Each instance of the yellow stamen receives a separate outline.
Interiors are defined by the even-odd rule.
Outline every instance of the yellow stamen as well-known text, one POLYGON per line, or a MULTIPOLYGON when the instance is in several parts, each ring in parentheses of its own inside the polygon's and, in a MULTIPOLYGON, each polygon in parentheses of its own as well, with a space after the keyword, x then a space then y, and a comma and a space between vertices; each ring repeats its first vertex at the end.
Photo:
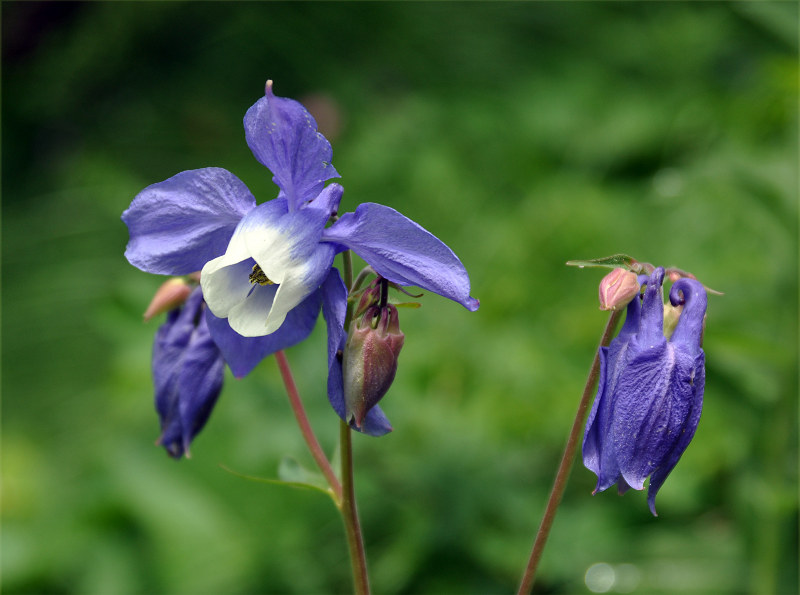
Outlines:
POLYGON ((258 264, 255 264, 249 276, 249 279, 252 284, 258 284, 264 286, 268 285, 272 285, 275 283, 269 279, 263 271, 258 264))

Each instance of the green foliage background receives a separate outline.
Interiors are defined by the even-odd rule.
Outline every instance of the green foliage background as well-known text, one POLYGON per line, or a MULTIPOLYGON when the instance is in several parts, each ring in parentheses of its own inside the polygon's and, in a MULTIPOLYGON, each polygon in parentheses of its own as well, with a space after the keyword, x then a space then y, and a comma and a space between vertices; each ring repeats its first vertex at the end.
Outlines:
MULTIPOLYGON (((3 3, 2 99, 2 398, 2 580, 6 593, 334 593, 351 589, 343 531, 331 503, 317 493, 251 483, 220 470, 221 463, 243 473, 272 476, 287 453, 310 465, 271 358, 244 380, 229 378, 210 423, 193 445, 193 459, 176 463, 152 444, 158 433, 149 369, 150 347, 157 323, 141 324, 141 313, 161 280, 132 268, 122 256, 128 235, 118 216, 140 189, 186 169, 217 165, 235 172, 262 202, 275 197, 275 186, 245 145, 240 119, 271 77, 278 95, 329 102, 341 118, 338 135, 322 114, 345 190, 343 211, 369 200, 391 205, 435 233, 455 250, 469 270, 482 307, 475 315, 437 296, 425 296, 423 309, 402 313, 406 342, 396 383, 383 403, 396 431, 380 440, 356 435, 357 488, 374 588, 377 593, 507 593, 516 588, 605 317, 596 307, 596 286, 602 271, 567 269, 564 261, 623 252, 653 263, 683 267, 726 295, 710 299, 705 345, 708 363, 705 410, 695 439, 659 495, 659 518, 650 517, 643 493, 590 495, 595 477, 577 463, 542 564, 537 593, 583 593, 586 568, 603 561, 619 571, 613 591, 651 593, 797 593, 798 12, 796 3, 231 3, 3 3)), ((314 427, 332 451, 338 426, 324 396, 324 334, 319 327, 307 342, 289 350, 314 427)))

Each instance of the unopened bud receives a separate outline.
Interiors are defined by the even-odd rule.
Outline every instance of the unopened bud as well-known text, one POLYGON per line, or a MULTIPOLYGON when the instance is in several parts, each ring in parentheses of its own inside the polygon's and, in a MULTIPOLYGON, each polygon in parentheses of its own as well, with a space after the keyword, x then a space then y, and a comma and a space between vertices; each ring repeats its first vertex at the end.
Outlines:
POLYGON ((354 317, 357 318, 366 312, 367 309, 380 303, 381 295, 381 278, 379 277, 373 281, 362 293, 357 306, 354 312, 354 317))
POLYGON ((343 355, 343 372, 346 418, 348 422, 354 421, 357 427, 361 428, 364 419, 371 408, 375 406, 386 393, 394 380, 397 368, 397 359, 404 342, 404 334, 400 330, 397 310, 395 306, 388 304, 384 307, 374 306, 369 307, 362 317, 357 317, 352 323, 343 355))
POLYGON ((638 282, 636 274, 623 268, 616 268, 602 279, 599 288, 599 301, 601 310, 616 310, 627 305, 640 291, 640 285, 638 282))
POLYGON ((188 283, 182 278, 172 278, 162 284, 154 295, 144 314, 144 318, 145 322, 162 313, 175 309, 185 302, 193 290, 193 286, 188 283))

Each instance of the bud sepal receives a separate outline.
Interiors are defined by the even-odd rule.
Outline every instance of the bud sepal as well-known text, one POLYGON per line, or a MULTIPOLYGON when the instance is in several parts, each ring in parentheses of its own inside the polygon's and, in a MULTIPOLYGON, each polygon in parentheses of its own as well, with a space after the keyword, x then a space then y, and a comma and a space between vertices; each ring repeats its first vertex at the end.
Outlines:
POLYGON ((364 419, 368 413, 384 396, 393 382, 397 368, 397 359, 404 343, 404 335, 400 329, 397 308, 390 303, 383 306, 370 305, 363 314, 353 320, 343 354, 343 378, 347 423, 353 422, 360 429, 364 419))

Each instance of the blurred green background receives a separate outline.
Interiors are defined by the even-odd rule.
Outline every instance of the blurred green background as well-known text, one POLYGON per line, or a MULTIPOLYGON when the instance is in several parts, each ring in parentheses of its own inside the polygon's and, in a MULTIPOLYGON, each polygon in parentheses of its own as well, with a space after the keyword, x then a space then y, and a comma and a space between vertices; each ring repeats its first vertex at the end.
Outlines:
MULTIPOLYGON (((602 271, 565 268, 564 261, 626 252, 641 260, 688 269, 726 296, 710 298, 706 335, 707 373, 705 409, 696 437, 658 496, 660 518, 650 516, 643 493, 590 495, 595 477, 577 462, 540 569, 536 592, 797 593, 798 11, 796 3, 445 3, 441 4, 71 3, 2 2, 2 405, 2 581, 6 593, 345 593, 351 588, 342 526, 330 501, 314 492, 246 482, 219 467, 272 478, 284 454, 311 465, 271 358, 244 380, 229 378, 211 421, 193 445, 193 459, 176 463, 152 444, 158 434, 150 376, 150 347, 158 322, 143 324, 140 316, 161 279, 137 271, 122 257, 128 233, 118 217, 139 190, 185 169, 219 165, 237 174, 262 202, 276 196, 270 174, 254 160, 244 141, 241 119, 271 77, 277 94, 306 101, 330 139, 345 190, 342 211, 371 200, 395 207, 444 239, 465 262, 483 307, 475 314, 436 296, 425 296, 423 309, 401 313, 406 342, 395 385, 382 403, 396 430, 382 439, 355 436, 357 488, 374 590, 378 593, 510 593, 517 586, 604 321, 595 297, 602 271)), ((339 428, 324 396, 325 336, 320 324, 308 341, 289 351, 314 427, 330 452, 339 428)))

